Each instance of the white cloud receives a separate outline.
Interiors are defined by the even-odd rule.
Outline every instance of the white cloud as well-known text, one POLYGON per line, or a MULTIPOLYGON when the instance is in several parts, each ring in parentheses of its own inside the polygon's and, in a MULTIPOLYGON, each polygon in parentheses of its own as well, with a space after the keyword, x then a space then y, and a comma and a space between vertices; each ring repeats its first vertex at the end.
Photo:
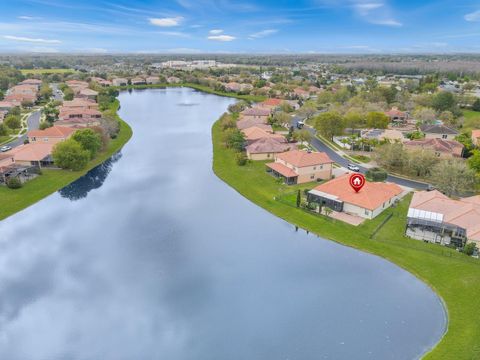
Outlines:
POLYGON ((236 39, 236 37, 228 35, 211 35, 213 36, 208 36, 208 39, 211 40, 223 42, 228 42, 232 41, 236 39))
POLYGON ((225 31, 221 29, 212 29, 214 30, 210 30, 209 33, 209 34, 214 35, 218 35, 223 33, 225 31))
POLYGON ((149 20, 152 25, 163 27, 171 27, 180 25, 180 24, 184 19, 183 17, 179 16, 178 17, 164 18, 150 18, 149 20))
POLYGON ((359 3, 354 5, 355 9, 357 10, 360 15, 364 16, 368 15, 371 11, 378 9, 384 6, 384 4, 382 3, 359 3))
POLYGON ((400 27, 404 25, 402 23, 398 21, 393 19, 389 19, 379 20, 372 19, 371 18, 370 23, 378 25, 381 25, 395 27, 400 27))
POLYGON ((25 20, 35 20, 39 19, 38 17, 26 16, 18 16, 18 19, 25 20))
POLYGON ((276 29, 268 29, 250 35, 249 37, 252 38, 256 39, 259 38, 263 38, 270 35, 277 33, 279 31, 276 29))
POLYGON ((480 10, 474 12, 466 14, 464 17, 465 20, 471 22, 473 22, 480 21, 480 10))
POLYGON ((174 31, 159 31, 158 34, 169 36, 180 37, 186 38, 190 37, 190 35, 186 33, 182 32, 174 31))
POLYGON ((59 44, 62 42, 59 40, 53 40, 38 38, 34 38, 22 37, 6 35, 5 34, 4 38, 8 40, 23 42, 39 43, 52 44, 59 44))

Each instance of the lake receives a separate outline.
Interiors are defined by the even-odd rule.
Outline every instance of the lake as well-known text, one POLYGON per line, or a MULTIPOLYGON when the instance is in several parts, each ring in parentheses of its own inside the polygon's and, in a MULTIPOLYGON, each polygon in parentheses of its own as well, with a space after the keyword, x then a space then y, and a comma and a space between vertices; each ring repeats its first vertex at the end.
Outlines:
POLYGON ((0 358, 12 360, 92 359, 111 360, 135 359, 212 360, 416 359, 437 343, 445 331, 446 317, 440 300, 426 285, 407 272, 385 260, 308 234, 277 218, 245 199, 217 178, 212 171, 211 125, 234 100, 183 88, 126 91, 120 94, 121 109, 119 113, 133 128, 134 136, 120 153, 73 184, 0 223, 0 358))

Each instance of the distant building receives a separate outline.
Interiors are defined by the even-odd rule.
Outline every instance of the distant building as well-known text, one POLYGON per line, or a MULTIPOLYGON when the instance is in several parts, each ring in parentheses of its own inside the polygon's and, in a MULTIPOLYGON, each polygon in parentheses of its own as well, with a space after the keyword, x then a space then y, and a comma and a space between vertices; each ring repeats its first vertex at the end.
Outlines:
POLYGON ((267 109, 259 107, 254 107, 252 108, 248 108, 244 110, 240 113, 240 119, 245 120, 256 120, 264 122, 262 123, 267 123, 268 119, 269 118, 271 114, 270 109, 267 109))
POLYGON ((114 78, 112 81, 113 86, 124 86, 128 85, 128 80, 124 78, 114 78))
POLYGON ((269 137, 267 138, 261 138, 246 147, 246 152, 248 159, 253 160, 270 160, 274 158, 275 154, 281 153, 291 149, 295 146, 284 142, 280 142, 274 138, 269 137))
POLYGON ((421 131, 425 134, 426 139, 433 138, 449 140, 454 140, 454 139, 459 133, 455 130, 444 125, 439 124, 436 124, 432 125, 423 125, 420 127, 421 131))
POLYGON ((408 118, 408 114, 405 112, 401 111, 396 107, 392 107, 392 109, 384 113, 389 117, 391 123, 404 123, 406 122, 408 118))
POLYGON ((52 126, 54 127, 47 128, 43 130, 32 130, 27 133, 27 138, 28 136, 29 143, 44 143, 55 144, 63 141, 69 138, 76 130, 72 128, 68 127, 56 126, 52 126))
POLYGON ((464 150, 464 146, 460 143, 456 141, 440 139, 436 138, 428 138, 430 139, 414 140, 404 142, 404 146, 406 150, 415 151, 428 151, 433 152, 435 156, 443 158, 461 158, 464 150))

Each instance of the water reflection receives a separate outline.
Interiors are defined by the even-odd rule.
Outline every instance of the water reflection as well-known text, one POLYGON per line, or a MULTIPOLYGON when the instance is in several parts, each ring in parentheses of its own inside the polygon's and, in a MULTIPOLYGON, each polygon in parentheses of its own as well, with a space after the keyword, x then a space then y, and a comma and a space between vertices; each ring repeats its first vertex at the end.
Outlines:
POLYGON ((91 190, 100 188, 103 184, 107 177, 111 171, 114 163, 116 163, 122 156, 121 152, 118 152, 108 159, 102 164, 96 167, 89 172, 84 176, 67 186, 60 190, 59 192, 61 196, 70 200, 75 201, 86 197, 91 190))

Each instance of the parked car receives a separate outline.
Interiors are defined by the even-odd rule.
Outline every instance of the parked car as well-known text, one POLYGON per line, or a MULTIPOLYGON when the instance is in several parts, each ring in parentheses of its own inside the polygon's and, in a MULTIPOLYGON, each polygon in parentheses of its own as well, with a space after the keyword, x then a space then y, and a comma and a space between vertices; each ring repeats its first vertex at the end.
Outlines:
POLYGON ((302 129, 304 126, 305 125, 303 121, 298 121, 297 123, 297 127, 298 129, 302 129))
POLYGON ((357 172, 361 171, 360 170, 360 169, 357 165, 353 164, 351 164, 351 163, 347 165, 347 168, 352 171, 357 172))
POLYGON ((0 148, 0 152, 6 152, 12 149, 12 147, 10 146, 4 146, 0 148))

